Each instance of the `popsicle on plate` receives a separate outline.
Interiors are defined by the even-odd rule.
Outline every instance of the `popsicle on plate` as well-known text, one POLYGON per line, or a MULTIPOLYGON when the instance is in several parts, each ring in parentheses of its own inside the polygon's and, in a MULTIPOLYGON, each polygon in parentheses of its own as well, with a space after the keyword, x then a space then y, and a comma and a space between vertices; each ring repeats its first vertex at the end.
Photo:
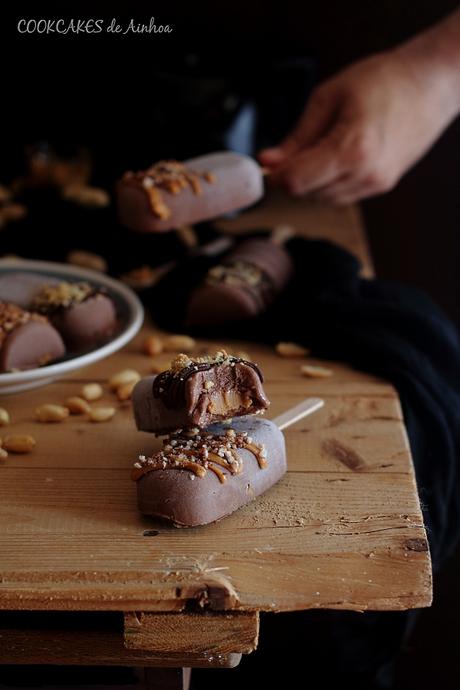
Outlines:
POLYGON ((230 426, 226 424, 216 424, 209 427, 203 432, 197 429, 170 435, 166 438, 162 449, 150 457, 141 455, 134 465, 131 476, 137 483, 138 509, 144 514, 168 520, 177 526, 188 527, 203 525, 222 519, 264 492, 276 483, 286 473, 286 452, 283 434, 273 422, 255 417, 241 417, 233 420, 230 426))
POLYGON ((264 192, 262 171, 259 165, 250 157, 236 153, 223 151, 191 159, 182 163, 177 161, 160 161, 146 170, 137 172, 127 172, 117 184, 117 198, 119 218, 121 223, 130 229, 142 232, 163 232, 218 217, 226 213, 250 206, 261 198, 264 192))
POLYGON ((170 369, 157 376, 146 377, 137 383, 132 394, 133 407, 136 423, 139 430, 163 434, 180 428, 185 429, 192 427, 204 428, 213 423, 225 419, 264 411, 269 405, 263 386, 263 376, 256 364, 240 358, 231 356, 224 351, 219 351, 213 356, 191 358, 183 354, 178 356, 172 363, 170 369))
POLYGON ((9 271, 0 276, 0 301, 13 303, 25 309, 29 309, 34 298, 46 283, 56 285, 59 281, 50 277, 37 273, 22 271, 9 271))
POLYGON ((8 372, 33 368, 44 365, 62 356, 66 350, 61 337, 57 330, 49 323, 48 319, 43 316, 26 311, 19 306, 4 302, 0 302, 0 372, 8 372))
POLYGON ((109 295, 86 282, 72 282, 62 281, 43 274, 23 271, 12 271, 0 276, 0 300, 16 304, 25 309, 47 316, 61 334, 68 348, 75 350, 83 349, 100 343, 112 335, 118 325, 115 306, 109 295))
POLYGON ((61 334, 68 348, 74 350, 89 347, 100 343, 109 338, 117 328, 117 319, 115 306, 111 298, 102 291, 85 282, 78 283, 61 282, 43 285, 39 292, 35 295, 30 306, 33 311, 46 315, 61 334))
POLYGON ((264 311, 283 290, 292 276, 294 271, 292 259, 284 247, 271 241, 270 239, 257 238, 244 241, 215 266, 210 269, 203 282, 191 294, 187 309, 186 324, 190 326, 210 326, 252 318, 264 311))

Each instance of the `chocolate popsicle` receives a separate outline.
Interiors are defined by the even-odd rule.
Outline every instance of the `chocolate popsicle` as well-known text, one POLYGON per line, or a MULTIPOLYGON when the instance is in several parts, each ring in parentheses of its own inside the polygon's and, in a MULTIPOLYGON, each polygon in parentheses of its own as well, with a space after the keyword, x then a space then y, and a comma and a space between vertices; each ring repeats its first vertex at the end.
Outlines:
POLYGON ((110 297, 87 283, 76 283, 60 282, 60 283, 44 285, 31 302, 31 309, 47 316, 60 333, 69 349, 76 350, 97 345, 110 337, 117 328, 117 320, 115 306, 110 297))
POLYGON ((293 274, 293 264, 290 256, 284 247, 268 239, 257 238, 244 241, 228 254, 226 258, 209 270, 204 282, 192 292, 187 309, 186 324, 194 327, 219 325, 231 321, 238 321, 252 318, 266 309, 286 286, 293 274))
POLYGON ((0 372, 29 369, 44 365, 62 356, 65 351, 64 344, 60 335, 44 316, 28 312, 16 305, 0 302, 0 372))
POLYGON ((42 274, 22 271, 9 271, 0 276, 0 300, 18 305, 24 309, 29 309, 32 302, 39 291, 43 288, 44 284, 51 284, 56 285, 58 281, 42 274))
POLYGON ((109 296, 85 282, 70 282, 60 281, 39 273, 12 271, 0 276, 0 300, 17 304, 23 308, 46 315, 61 334, 70 349, 76 350, 96 345, 111 336, 117 326, 115 306, 109 296))
POLYGON ((286 454, 283 434, 273 422, 249 416, 234 419, 231 424, 215 424, 200 432, 173 434, 165 439, 163 449, 156 453, 152 457, 140 456, 132 471, 132 477, 137 483, 138 506, 141 513, 168 520, 177 526, 190 527, 207 524, 222 519, 264 492, 279 480, 286 473, 286 454))
POLYGON ((211 219, 248 206, 259 200, 263 195, 263 175, 260 166, 251 158, 237 153, 224 151, 191 159, 181 163, 177 161, 161 161, 145 171, 127 172, 117 184, 117 194, 119 218, 121 223, 130 229, 142 232, 163 232, 211 219))
POLYGON ((173 362, 170 369, 157 376, 146 377, 137 383, 132 394, 133 407, 137 429, 162 434, 182 428, 196 427, 203 428, 215 422, 234 417, 261 412, 267 408, 269 403, 263 388, 263 377, 258 367, 253 363, 240 358, 230 356, 224 351, 219 351, 212 357, 189 358, 186 354, 179 355, 173 362))

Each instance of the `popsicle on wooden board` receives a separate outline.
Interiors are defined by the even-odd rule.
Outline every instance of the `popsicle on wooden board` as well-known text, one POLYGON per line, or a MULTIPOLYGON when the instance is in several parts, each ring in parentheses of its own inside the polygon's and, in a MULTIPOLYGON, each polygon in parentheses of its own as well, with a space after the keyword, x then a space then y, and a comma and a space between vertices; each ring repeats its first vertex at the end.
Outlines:
POLYGON ((214 522, 233 512, 268 489, 282 477, 286 470, 286 453, 283 433, 272 422, 251 416, 234 419, 230 425, 220 423, 210 426, 204 432, 192 435, 186 433, 173 434, 165 439, 163 449, 150 458, 142 456, 135 465, 132 476, 137 480, 138 507, 142 513, 169 520, 178 526, 192 527, 214 522))
POLYGON ((164 440, 162 449, 150 457, 142 455, 134 465, 132 477, 137 483, 138 509, 144 514, 163 519, 181 527, 193 527, 218 521, 259 496, 270 488, 283 477, 287 469, 285 442, 282 430, 323 406, 323 400, 316 398, 309 398, 271 421, 252 416, 245 416, 234 419, 227 423, 214 424, 203 431, 196 429, 182 430, 172 434, 164 440))

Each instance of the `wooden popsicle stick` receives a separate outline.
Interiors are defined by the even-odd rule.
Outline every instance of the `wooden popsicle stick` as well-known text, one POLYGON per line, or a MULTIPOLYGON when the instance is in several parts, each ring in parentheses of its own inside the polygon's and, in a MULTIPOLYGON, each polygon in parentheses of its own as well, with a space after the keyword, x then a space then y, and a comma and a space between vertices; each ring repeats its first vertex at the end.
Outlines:
POLYGON ((178 237, 182 243, 189 249, 193 249, 197 247, 199 243, 198 237, 196 232, 193 226, 189 225, 184 225, 176 228, 176 232, 178 237))
POLYGON ((292 226, 285 224, 280 224, 273 228, 269 239, 272 243, 280 246, 284 245, 289 239, 296 235, 296 230, 292 226))
POLYGON ((211 241, 206 244, 199 247, 192 253, 198 257, 202 255, 211 257, 223 253, 231 248, 235 242, 235 240, 232 236, 224 235, 211 241))
POLYGON ((299 421, 306 416, 320 409, 324 405, 324 401, 319 398, 308 398, 297 405, 278 416, 271 421, 277 425, 280 430, 284 430, 291 425, 299 421))
MULTIPOLYGON (((135 279, 131 279, 129 273, 120 275, 121 280, 135 289, 150 288, 157 284, 165 275, 177 267, 179 261, 170 261, 166 263, 151 269, 148 280, 145 284, 139 284, 135 279)), ((222 254, 232 247, 235 241, 233 237, 229 236, 223 236, 190 250, 190 256, 206 256, 211 257, 222 254)))
POLYGON ((190 254, 194 256, 202 256, 200 255, 213 256, 222 253, 227 250, 233 245, 235 240, 232 236, 226 235, 221 236, 203 245, 199 245, 198 236, 193 226, 183 226, 176 229, 176 231, 179 238, 186 247, 190 250, 190 254))

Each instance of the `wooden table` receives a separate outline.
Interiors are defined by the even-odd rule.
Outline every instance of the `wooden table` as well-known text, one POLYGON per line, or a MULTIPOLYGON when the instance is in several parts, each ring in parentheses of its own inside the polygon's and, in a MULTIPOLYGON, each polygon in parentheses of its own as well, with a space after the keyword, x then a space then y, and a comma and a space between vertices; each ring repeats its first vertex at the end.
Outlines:
MULTIPOLYGON (((158 447, 158 441, 135 430, 129 403, 119 404, 115 419, 105 424, 92 424, 76 416, 61 424, 46 425, 33 422, 33 409, 42 402, 59 402, 78 392, 83 382, 106 382, 109 375, 128 366, 145 375, 151 372, 152 361, 139 351, 145 330, 125 350, 73 376, 37 390, 0 400, 14 420, 8 432, 33 433, 38 443, 33 455, 11 456, 0 465, 0 608, 10 612, 2 616, 0 658, 1 663, 104 664, 162 667, 234 666, 257 645, 259 612, 319 608, 357 610, 398 610, 430 605, 432 594, 430 559, 411 458, 397 394, 389 384, 338 363, 327 364, 335 371, 331 379, 306 379, 299 375, 300 359, 280 359, 270 348, 243 343, 215 343, 234 351, 244 349, 263 367, 271 400, 270 418, 310 395, 324 398, 325 408, 286 431, 289 470, 286 478, 263 496, 218 524, 187 530, 170 528, 138 515, 130 469, 138 454, 158 447)), ((373 271, 357 209, 333 209, 278 197, 237 219, 223 223, 227 231, 290 222, 307 236, 333 239, 361 257, 368 275, 373 271)), ((116 398, 107 391, 103 399, 113 404, 116 398)), ((177 670, 178 688, 186 676, 177 670)))

